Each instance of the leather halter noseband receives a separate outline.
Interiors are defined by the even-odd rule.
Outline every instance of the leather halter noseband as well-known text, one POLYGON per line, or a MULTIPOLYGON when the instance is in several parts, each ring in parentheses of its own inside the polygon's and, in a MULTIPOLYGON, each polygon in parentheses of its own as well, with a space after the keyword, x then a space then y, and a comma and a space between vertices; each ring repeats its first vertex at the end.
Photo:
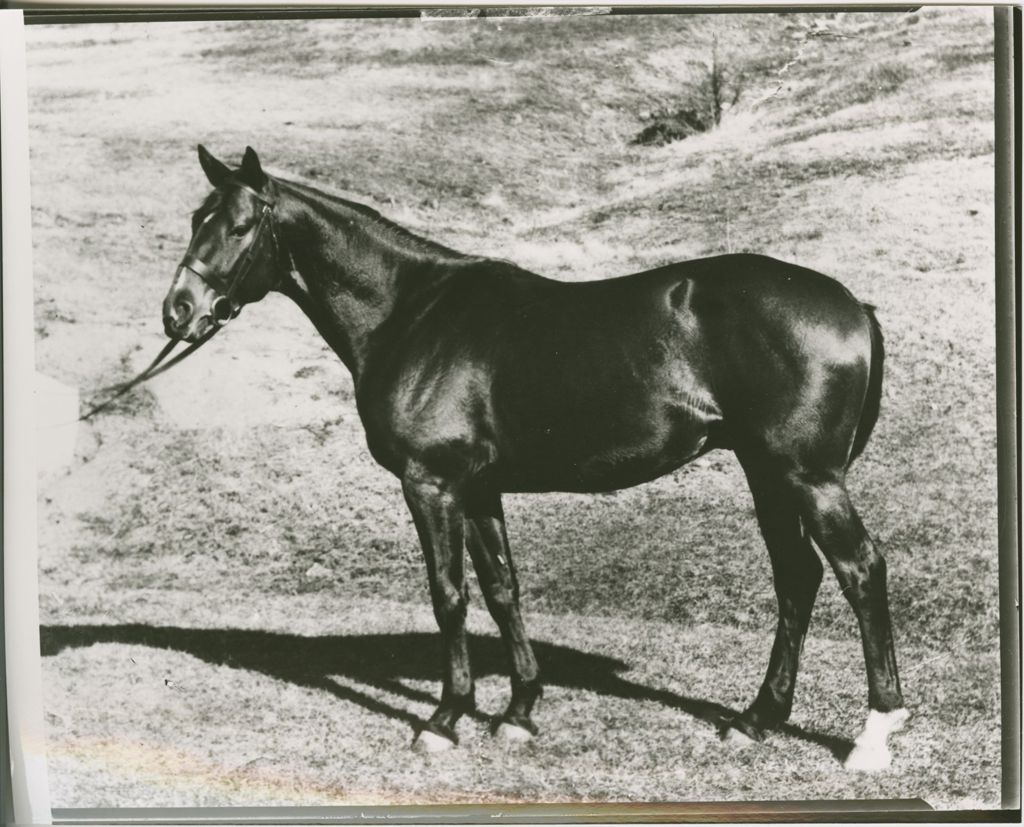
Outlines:
POLYGON ((239 315, 242 306, 236 299, 239 289, 254 263, 258 258, 268 233, 273 243, 275 257, 281 251, 274 223, 273 212, 276 202, 241 182, 232 184, 262 203, 260 216, 253 241, 242 252, 228 272, 226 291, 212 275, 210 265, 187 251, 178 267, 179 271, 184 268, 193 272, 205 283, 218 294, 212 303, 210 309, 210 319, 216 327, 220 327, 239 315))

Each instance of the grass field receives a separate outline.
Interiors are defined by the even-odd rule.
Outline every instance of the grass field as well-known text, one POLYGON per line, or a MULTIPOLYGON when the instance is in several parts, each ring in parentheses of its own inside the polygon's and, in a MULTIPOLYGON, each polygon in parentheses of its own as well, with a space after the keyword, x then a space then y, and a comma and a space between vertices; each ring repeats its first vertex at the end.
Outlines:
MULTIPOLYGON (((37 26, 28 31, 38 369, 87 391, 137 372, 161 345, 160 303, 188 239, 188 215, 208 190, 193 151, 199 141, 231 161, 250 143, 268 165, 374 205, 393 220, 457 249, 505 258, 559 279, 594 279, 723 251, 759 251, 831 274, 878 309, 888 351, 882 418, 849 483, 857 505, 887 560, 903 687, 914 718, 895 742, 894 770, 882 776, 846 775, 838 762, 866 713, 866 684, 854 617, 829 575, 814 611, 791 728, 754 751, 734 751, 717 741, 716 724, 751 700, 763 675, 776 619, 770 571, 742 474, 731 454, 715 453, 657 482, 614 494, 510 496, 506 504, 527 619, 550 687, 537 713, 543 737, 513 753, 488 739, 484 719, 463 721, 461 748, 436 759, 410 754, 411 723, 430 710, 441 676, 422 562, 398 484, 368 458, 348 375, 296 308, 278 296, 253 307, 198 355, 82 429, 73 468, 40 484, 40 589, 51 781, 55 806, 492 801, 653 801, 922 797, 938 807, 995 806, 999 799, 999 738, 994 341, 992 29, 989 11, 931 7, 907 14, 660 16, 490 20, 357 20, 37 26), (654 112, 680 105, 715 43, 721 60, 743 78, 742 94, 715 131, 656 148, 632 143, 654 112)), ((498 713, 508 692, 492 627, 474 610, 481 710, 498 713)))

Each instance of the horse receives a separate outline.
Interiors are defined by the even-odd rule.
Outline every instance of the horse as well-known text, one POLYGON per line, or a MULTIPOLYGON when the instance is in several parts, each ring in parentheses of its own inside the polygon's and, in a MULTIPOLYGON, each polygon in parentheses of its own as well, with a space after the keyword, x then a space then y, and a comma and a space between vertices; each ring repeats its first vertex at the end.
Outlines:
POLYGON ((468 552, 487 606, 507 651, 512 697, 492 732, 510 742, 528 741, 539 733, 532 714, 543 685, 521 613, 518 581, 506 531, 501 495, 530 492, 606 492, 652 481, 715 449, 733 450, 745 474, 771 563, 779 617, 765 678, 753 702, 723 727, 722 739, 749 747, 790 718, 801 649, 824 568, 814 546, 827 559, 859 623, 868 683, 868 715, 843 765, 850 770, 878 771, 891 765, 889 738, 909 718, 900 687, 887 594, 886 565, 851 502, 845 483, 848 467, 864 449, 879 415, 884 357, 882 333, 873 309, 827 275, 761 255, 731 254, 674 263, 636 274, 579 283, 555 281, 501 260, 464 254, 417 236, 364 205, 264 171, 256 153, 247 146, 240 166, 232 169, 199 145, 199 163, 213 189, 192 216, 192 238, 163 303, 164 331, 173 339, 198 343, 274 290, 293 300, 352 374, 355 400, 372 458, 399 479, 423 550, 433 610, 443 644, 443 683, 438 707, 414 736, 413 748, 432 753, 458 745, 456 723, 476 706, 465 624, 468 598, 464 550, 468 552))

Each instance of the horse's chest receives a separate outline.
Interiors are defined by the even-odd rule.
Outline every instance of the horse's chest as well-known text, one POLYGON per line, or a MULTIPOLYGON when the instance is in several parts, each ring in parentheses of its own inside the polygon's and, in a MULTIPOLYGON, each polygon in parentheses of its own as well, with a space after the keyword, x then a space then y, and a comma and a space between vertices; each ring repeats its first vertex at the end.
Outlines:
POLYGON ((379 462, 397 473, 410 460, 447 467, 477 466, 484 462, 490 451, 489 405, 484 381, 479 372, 471 367, 421 365, 401 371, 376 384, 360 401, 360 412, 371 451, 379 462))

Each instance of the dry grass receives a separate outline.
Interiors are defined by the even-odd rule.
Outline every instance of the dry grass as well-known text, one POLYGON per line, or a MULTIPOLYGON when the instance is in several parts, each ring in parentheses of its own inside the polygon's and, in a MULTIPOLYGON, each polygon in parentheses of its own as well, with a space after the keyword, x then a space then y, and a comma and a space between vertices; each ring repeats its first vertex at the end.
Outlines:
MULTIPOLYGON (((879 777, 850 777, 832 755, 849 747, 834 731, 856 725, 862 690, 858 682, 835 680, 835 675, 860 669, 859 643, 812 638, 806 649, 800 707, 790 731, 747 753, 732 752, 718 741, 716 725, 757 690, 749 662, 763 654, 765 636, 717 625, 648 622, 639 641, 622 619, 570 614, 529 614, 536 650, 549 684, 537 715, 545 735, 525 748, 509 749, 489 738, 486 718, 463 720, 459 751, 428 758, 409 753, 409 717, 429 714, 435 697, 438 643, 428 607, 355 598, 330 607, 320 594, 241 600, 209 607, 205 592, 189 593, 194 608, 187 624, 156 626, 152 615, 174 616, 182 596, 165 590, 118 590, 117 607, 93 607, 70 592, 76 622, 44 626, 43 651, 60 665, 47 689, 55 792, 59 800, 109 806, 124 803, 123 794, 173 805, 378 803, 764 800, 774 798, 879 798, 921 796, 941 806, 978 793, 942 761, 948 750, 968 750, 980 763, 975 773, 995 772, 990 752, 998 743, 998 728, 987 714, 988 685, 997 679, 993 659, 977 654, 958 664, 915 646, 906 650, 916 682, 952 693, 938 702, 960 709, 938 736, 931 722, 921 720, 899 739, 899 761, 893 772, 879 777), (110 697, 130 699, 130 705, 82 705, 83 684, 101 683, 110 697), (154 720, 174 738, 154 739, 154 720), (970 681, 956 679, 966 665, 970 681)), ((482 611, 470 616, 481 711, 495 715, 508 697, 500 645, 482 611)))
MULTIPOLYGON (((597 278, 720 251, 758 250, 830 273, 878 308, 889 350, 883 419, 850 481, 862 514, 890 561, 890 592, 913 725, 897 742, 897 768, 879 779, 843 775, 831 750, 855 731, 864 710, 864 678, 852 615, 830 579, 818 600, 791 733, 748 755, 724 750, 708 717, 746 704, 757 689, 775 621, 769 569, 741 473, 731 455, 717 454, 648 486, 608 495, 509 497, 507 512, 532 627, 556 672, 540 717, 546 735, 522 754, 507 755, 469 720, 465 748, 436 761, 408 755, 409 717, 427 712, 438 674, 418 659, 431 626, 422 563, 397 484, 368 458, 347 375, 295 308, 277 297, 254 307, 203 352, 85 430, 73 470, 42 488, 40 561, 55 802, 58 806, 432 800, 665 800, 921 796, 938 805, 998 802, 997 614, 992 209, 991 33, 987 13, 932 9, 909 15, 820 15, 441 21, 309 21, 32 28, 29 48, 39 369, 88 389, 138 370, 162 340, 157 309, 187 237, 188 214, 207 189, 191 148, 199 140, 229 158, 251 143, 270 164, 376 204, 390 217, 456 248, 495 255, 565 279, 597 278), (713 37, 747 61, 749 89, 717 130, 660 148, 630 146, 646 112, 670 102, 713 37), (252 655, 253 643, 328 658, 313 676, 252 655), (329 650, 364 652, 369 639, 389 681, 329 650), (183 631, 144 634, 128 624, 183 631), (622 679, 643 689, 619 698, 622 679), (85 624, 113 625, 106 637, 85 624)), ((507 691, 486 641, 482 707, 497 711, 507 691)))

